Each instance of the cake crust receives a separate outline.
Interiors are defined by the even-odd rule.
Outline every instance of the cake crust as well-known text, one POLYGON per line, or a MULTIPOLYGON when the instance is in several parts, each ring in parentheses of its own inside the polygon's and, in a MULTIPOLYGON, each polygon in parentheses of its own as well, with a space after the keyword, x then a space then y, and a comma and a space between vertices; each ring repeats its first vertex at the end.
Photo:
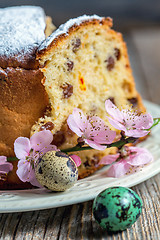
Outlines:
POLYGON ((39 46, 45 38, 46 19, 43 9, 39 7, 29 6, 21 6, 19 7, 14 7, 4 8, 0 9, 0 23, 1 27, 0 36, 1 41, 0 42, 0 65, 2 68, 13 67, 19 67, 27 69, 35 69, 38 67, 38 63, 35 58, 35 54, 39 46))
POLYGON ((1 38, 0 45, 0 107, 1 111, 0 118, 0 155, 10 156, 14 156, 13 144, 15 139, 20 136, 29 137, 31 127, 40 116, 42 116, 48 104, 48 96, 41 82, 43 78, 43 74, 39 69, 39 64, 36 58, 36 51, 39 46, 52 31, 55 28, 51 21, 51 17, 46 17, 42 8, 33 6, 21 6, 17 7, 12 7, 0 9, 0 23, 2 27, 0 33, 1 38))
POLYGON ((95 25, 99 25, 100 24, 104 25, 108 28, 111 28, 113 24, 113 22, 111 18, 109 17, 100 17, 96 15, 89 16, 85 15, 84 16, 78 17, 79 18, 69 20, 66 24, 63 24, 54 32, 41 44, 37 51, 37 60, 41 62, 41 58, 44 63, 44 60, 48 58, 48 56, 53 50, 53 48, 58 46, 61 42, 68 37, 74 32, 84 26, 84 27, 91 24, 95 25))
POLYGON ((14 156, 14 150, 13 148, 15 139, 20 136, 30 137, 30 130, 32 126, 38 118, 42 116, 48 104, 48 96, 40 80, 43 78, 43 74, 38 70, 28 70, 17 68, 12 68, 10 67, 0 72, 0 77, 1 81, 0 88, 0 107, 1 111, 0 118, 0 155, 10 156, 14 156))
MULTIPOLYGON (((41 82, 43 78, 43 74, 39 69, 39 64, 36 58, 36 52, 38 47, 47 36, 50 35, 55 28, 50 17, 46 17, 42 8, 31 6, 21 6, 19 7, 13 7, 0 9, 0 23, 1 27, 0 36, 0 102, 0 155, 3 156, 11 157, 15 156, 14 151, 14 142, 17 137, 29 137, 31 128, 38 118, 42 116, 48 105, 48 96, 41 82)), ((13 171, 9 173, 6 182, 0 181, 0 189, 26 188, 31 187, 31 184, 21 182, 16 175, 17 166, 17 162, 13 162, 14 167, 13 171)))

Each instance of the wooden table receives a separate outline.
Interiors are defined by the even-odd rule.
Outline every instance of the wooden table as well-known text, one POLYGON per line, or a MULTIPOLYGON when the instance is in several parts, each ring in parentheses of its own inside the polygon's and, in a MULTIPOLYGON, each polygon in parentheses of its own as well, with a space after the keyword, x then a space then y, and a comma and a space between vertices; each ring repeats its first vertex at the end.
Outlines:
MULTIPOLYGON (((64 239, 62 240, 70 239, 77 240, 82 239, 86 240, 97 239, 120 240, 120 239, 127 240, 144 240, 148 239, 155 240, 160 240, 160 173, 154 177, 132 188, 135 191, 139 194, 143 201, 144 206, 140 217, 136 223, 129 229, 120 233, 108 235, 106 231, 102 230, 93 218, 92 209, 92 201, 90 201, 74 205, 47 210, 19 213, 0 214, 0 239, 17 239, 15 240, 30 239, 64 239)), ((136 82, 137 88, 143 97, 143 98, 154 102, 160 104, 160 27, 158 27, 133 29, 125 32, 125 40, 127 41, 131 63, 136 82)))

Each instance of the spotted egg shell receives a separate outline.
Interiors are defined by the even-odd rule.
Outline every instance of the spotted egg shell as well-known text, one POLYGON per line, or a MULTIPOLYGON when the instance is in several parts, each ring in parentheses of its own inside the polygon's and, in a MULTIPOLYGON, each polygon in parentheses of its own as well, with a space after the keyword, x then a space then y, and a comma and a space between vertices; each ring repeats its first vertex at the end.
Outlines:
POLYGON ((49 151, 39 158, 36 164, 35 169, 35 174, 37 179, 40 184, 50 190, 55 191, 64 191, 74 185, 78 178, 78 170, 76 165, 72 158, 70 157, 66 154, 62 152, 58 151, 49 151))
POLYGON ((142 201, 138 195, 132 190, 128 188, 120 187, 110 187, 100 193, 95 199, 93 203, 93 213, 96 220, 100 225, 100 226, 108 231, 114 232, 116 231, 120 231, 124 230, 128 228, 137 220, 141 213, 142 207, 142 201))

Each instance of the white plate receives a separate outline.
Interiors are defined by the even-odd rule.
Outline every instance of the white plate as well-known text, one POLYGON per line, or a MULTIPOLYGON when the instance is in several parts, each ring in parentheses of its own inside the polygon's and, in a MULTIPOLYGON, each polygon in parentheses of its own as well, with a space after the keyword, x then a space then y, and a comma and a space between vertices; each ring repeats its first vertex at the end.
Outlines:
MULTIPOLYGON (((139 146, 145 147, 150 150, 154 157, 154 161, 149 165, 145 166, 142 171, 116 179, 117 178, 109 178, 105 176, 106 168, 104 168, 97 172, 93 175, 84 179, 80 180, 70 189, 65 192, 58 193, 48 192, 44 189, 24 190, 4 191, 0 191, 0 213, 28 211, 53 208, 82 202, 90 200, 95 198, 100 192, 106 188, 113 186, 119 186, 130 187, 140 183, 150 178, 160 172, 160 123, 158 127, 157 125, 152 131, 152 135, 144 142, 139 144, 139 146)), ((152 114, 153 117, 160 117, 160 106, 154 104, 147 101, 144 101, 148 111, 152 114)))

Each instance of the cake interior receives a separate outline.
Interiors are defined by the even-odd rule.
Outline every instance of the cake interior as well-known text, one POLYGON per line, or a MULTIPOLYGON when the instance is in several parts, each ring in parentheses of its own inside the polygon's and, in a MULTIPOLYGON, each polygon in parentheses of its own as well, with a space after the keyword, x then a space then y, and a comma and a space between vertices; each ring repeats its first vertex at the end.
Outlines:
MULTIPOLYGON (((65 37, 59 40, 56 45, 45 57, 41 59, 41 63, 44 67, 41 69, 44 75, 42 82, 48 94, 50 101, 50 105, 43 117, 39 119, 37 123, 32 128, 32 134, 45 128, 51 130, 54 136, 54 141, 52 142, 62 149, 75 146, 77 142, 77 136, 68 129, 66 122, 68 117, 72 112, 74 108, 80 108, 86 115, 96 115, 100 117, 108 124, 107 121, 105 107, 105 100, 109 99, 116 104, 117 107, 122 108, 132 107, 140 111, 144 111, 144 107, 141 103, 141 99, 136 90, 130 67, 125 43, 123 41, 121 34, 114 31, 106 25, 102 27, 99 23, 95 25, 89 24, 84 27, 78 28, 73 31, 65 37)), ((79 152, 78 154, 81 158, 83 163, 80 168, 80 172, 87 171, 85 169, 95 165, 104 154, 112 153, 116 150, 112 148, 102 152, 94 150, 92 151, 79 152)))

